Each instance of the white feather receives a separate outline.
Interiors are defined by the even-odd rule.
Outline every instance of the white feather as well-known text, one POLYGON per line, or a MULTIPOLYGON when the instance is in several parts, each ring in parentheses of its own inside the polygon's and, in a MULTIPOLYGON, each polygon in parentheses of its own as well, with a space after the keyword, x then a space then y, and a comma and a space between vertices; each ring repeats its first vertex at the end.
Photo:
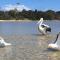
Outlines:
POLYGON ((50 26, 43 24, 43 18, 42 18, 38 21, 37 25, 38 24, 39 31, 43 34, 46 34, 46 28, 50 28, 48 27, 50 26), (41 26, 44 25, 44 27, 41 26))
POLYGON ((0 47, 3 46, 7 46, 12 44, 10 43, 5 42, 3 38, 1 36, 0 38, 0 47))
POLYGON ((49 48, 56 50, 60 50, 60 32, 56 35, 59 37, 56 37, 55 43, 51 43, 48 45, 48 49, 49 48))

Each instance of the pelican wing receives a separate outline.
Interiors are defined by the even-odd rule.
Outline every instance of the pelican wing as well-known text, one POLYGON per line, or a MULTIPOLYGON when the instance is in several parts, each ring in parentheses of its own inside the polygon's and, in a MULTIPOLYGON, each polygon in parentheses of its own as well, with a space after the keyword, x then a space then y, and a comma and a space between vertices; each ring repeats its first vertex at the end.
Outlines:
POLYGON ((41 24, 44 25, 46 27, 51 27, 45 24, 41 24))

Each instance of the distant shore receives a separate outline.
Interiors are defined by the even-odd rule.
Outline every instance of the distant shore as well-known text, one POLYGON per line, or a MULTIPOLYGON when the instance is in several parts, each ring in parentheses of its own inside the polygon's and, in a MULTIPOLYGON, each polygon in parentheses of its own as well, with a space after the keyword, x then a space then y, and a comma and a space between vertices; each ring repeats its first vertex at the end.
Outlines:
POLYGON ((0 22, 29 22, 33 20, 31 20, 0 20, 0 22))
MULTIPOLYGON (((0 20, 0 22, 27 22, 36 21, 40 21, 38 20, 28 20, 24 19, 26 20, 0 20)), ((60 20, 53 20, 56 21, 60 21, 60 20)), ((44 20, 47 21, 49 20, 44 20)), ((52 21, 52 20, 51 19, 51 21, 52 21)))

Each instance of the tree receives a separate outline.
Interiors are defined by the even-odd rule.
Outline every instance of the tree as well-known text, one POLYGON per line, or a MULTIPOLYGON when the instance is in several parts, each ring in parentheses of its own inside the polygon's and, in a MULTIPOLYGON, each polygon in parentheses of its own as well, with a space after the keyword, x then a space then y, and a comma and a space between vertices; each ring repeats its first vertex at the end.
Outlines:
POLYGON ((47 17, 49 20, 55 19, 55 12, 51 10, 47 10, 49 11, 46 11, 47 17))

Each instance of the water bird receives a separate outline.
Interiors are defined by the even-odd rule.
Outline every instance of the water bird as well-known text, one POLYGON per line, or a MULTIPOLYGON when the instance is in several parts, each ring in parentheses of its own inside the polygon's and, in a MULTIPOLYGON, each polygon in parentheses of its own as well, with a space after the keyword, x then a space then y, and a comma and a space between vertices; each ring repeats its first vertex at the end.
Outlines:
POLYGON ((48 46, 49 49, 57 50, 60 50, 60 31, 57 35, 56 39, 52 44, 51 42, 48 46))
POLYGON ((51 32, 51 30, 50 26, 49 26, 45 24, 43 24, 43 18, 40 18, 40 19, 37 24, 38 24, 38 28, 39 32, 40 32, 45 35, 47 32, 51 32))
POLYGON ((0 38, 0 47, 4 47, 10 45, 12 44, 10 43, 5 42, 3 38, 1 36, 0 38))

